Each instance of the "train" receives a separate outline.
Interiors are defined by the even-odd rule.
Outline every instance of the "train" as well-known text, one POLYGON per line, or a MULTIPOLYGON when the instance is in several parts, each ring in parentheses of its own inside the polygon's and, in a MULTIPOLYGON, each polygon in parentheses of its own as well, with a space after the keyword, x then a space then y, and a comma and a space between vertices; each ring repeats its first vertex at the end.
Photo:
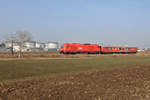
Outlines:
POLYGON ((137 47, 120 46, 101 46, 98 44, 88 44, 72 43, 65 43, 64 45, 63 43, 59 51, 61 54, 81 54, 85 53, 90 54, 115 54, 113 53, 120 54, 133 54, 137 53, 138 49, 137 47))

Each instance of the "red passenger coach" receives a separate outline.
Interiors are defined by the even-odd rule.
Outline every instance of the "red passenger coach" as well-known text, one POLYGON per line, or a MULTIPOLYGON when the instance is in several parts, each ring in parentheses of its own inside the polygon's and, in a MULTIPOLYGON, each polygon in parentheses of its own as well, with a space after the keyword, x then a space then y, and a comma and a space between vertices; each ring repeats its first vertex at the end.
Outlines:
POLYGON ((121 53, 123 54, 136 53, 138 49, 135 47, 118 47, 104 46, 106 47, 101 47, 101 53, 103 54, 107 54, 118 53, 122 54, 121 53))
POLYGON ((98 44, 76 44, 66 43, 65 45, 64 43, 60 49, 60 53, 67 54, 73 54, 82 53, 95 54, 100 52, 100 48, 98 44))

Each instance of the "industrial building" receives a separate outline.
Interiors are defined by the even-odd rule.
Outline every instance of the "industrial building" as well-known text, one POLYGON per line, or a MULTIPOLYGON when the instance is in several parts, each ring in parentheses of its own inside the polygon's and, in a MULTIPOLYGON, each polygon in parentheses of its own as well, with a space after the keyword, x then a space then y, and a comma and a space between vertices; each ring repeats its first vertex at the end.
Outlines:
MULTIPOLYGON (((44 43, 33 41, 27 41, 25 42, 24 42, 22 50, 23 52, 38 51, 57 51, 58 49, 58 42, 48 42, 44 43)), ((3 48, 1 45, 0 49, 1 53, 2 51, 6 51, 7 48, 7 51, 11 51, 13 46, 13 51, 16 52, 18 52, 20 49, 20 43, 19 42, 5 41, 7 42, 3 43, 3 48)))
POLYGON ((58 42, 47 42, 45 45, 45 50, 48 51, 57 51, 58 47, 58 42))

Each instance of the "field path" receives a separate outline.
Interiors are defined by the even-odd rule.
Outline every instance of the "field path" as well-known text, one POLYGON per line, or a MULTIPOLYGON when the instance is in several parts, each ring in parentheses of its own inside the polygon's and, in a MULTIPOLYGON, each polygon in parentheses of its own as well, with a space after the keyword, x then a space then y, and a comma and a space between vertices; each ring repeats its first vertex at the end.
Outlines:
POLYGON ((67 75, 54 78, 35 80, 20 81, 9 83, 0 83, 0 98, 3 100, 55 100, 150 100, 150 65, 145 66, 128 68, 126 68, 101 71, 99 71, 82 73, 75 75, 67 75))

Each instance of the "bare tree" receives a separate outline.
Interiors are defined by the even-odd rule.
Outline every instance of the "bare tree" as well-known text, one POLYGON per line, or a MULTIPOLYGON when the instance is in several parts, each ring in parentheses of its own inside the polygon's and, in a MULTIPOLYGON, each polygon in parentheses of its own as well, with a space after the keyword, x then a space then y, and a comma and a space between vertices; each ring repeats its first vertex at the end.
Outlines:
MULTIPOLYGON (((26 31, 18 31, 14 34, 7 34, 5 37, 6 41, 10 41, 8 42, 12 41, 12 51, 13 49, 13 43, 16 42, 18 43, 19 47, 19 51, 18 56, 19 58, 23 57, 23 53, 22 52, 24 45, 25 41, 26 42, 32 41, 32 37, 30 33, 26 31)), ((13 50, 12 53, 13 55, 13 50)))
POLYGON ((28 42, 31 41, 32 41, 32 37, 30 33, 26 31, 17 31, 16 34, 15 39, 16 37, 16 42, 20 43, 19 44, 19 53, 18 57, 20 58, 23 57, 22 51, 24 46, 24 43, 28 41, 28 42))

